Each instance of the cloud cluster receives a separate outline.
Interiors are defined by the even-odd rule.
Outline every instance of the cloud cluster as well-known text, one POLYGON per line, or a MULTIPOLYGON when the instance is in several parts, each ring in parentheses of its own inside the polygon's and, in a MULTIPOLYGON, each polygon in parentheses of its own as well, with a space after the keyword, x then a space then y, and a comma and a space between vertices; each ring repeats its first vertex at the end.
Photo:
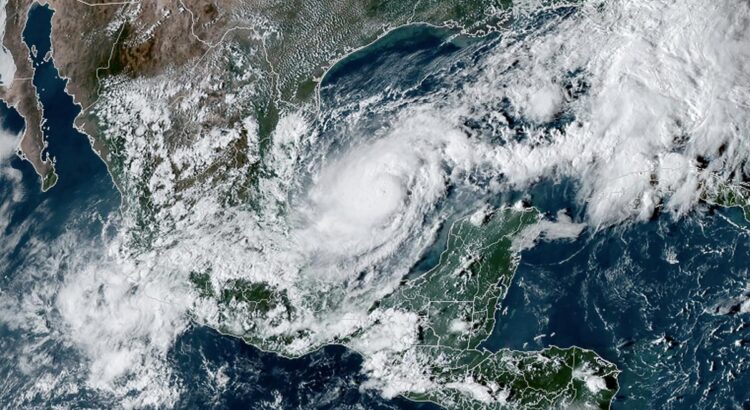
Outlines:
MULTIPOLYGON (((566 13, 528 14, 528 30, 506 33, 459 73, 441 79, 444 86, 425 96, 394 98, 394 90, 342 110, 323 111, 316 120, 301 111, 282 113, 254 193, 253 206, 227 205, 218 195, 230 191, 248 170, 232 170, 230 182, 197 178, 223 159, 224 151, 244 146, 253 161, 260 161, 257 125, 250 117, 226 129, 214 129, 172 153, 163 133, 172 129, 172 107, 157 98, 173 95, 168 86, 145 82, 147 91, 122 87, 112 98, 124 102, 101 111, 111 117, 111 132, 128 131, 123 164, 127 186, 149 188, 158 209, 158 238, 146 249, 131 247, 138 220, 127 210, 115 224, 122 232, 106 239, 107 247, 69 236, 28 250, 27 258, 46 262, 26 265, 20 300, 2 295, 3 321, 17 328, 65 341, 88 357, 88 384, 124 397, 133 397, 132 391, 143 391, 140 404, 173 399, 179 393, 157 379, 168 369, 164 358, 174 339, 192 319, 217 326, 220 316, 216 303, 199 299, 188 279, 192 272, 209 272, 211 286, 219 290, 237 278, 283 289, 295 311, 294 318, 261 322, 246 314, 223 326, 263 337, 283 334, 297 337, 283 353, 299 354, 372 325, 371 305, 395 287, 434 239, 439 225, 451 216, 468 215, 503 191, 528 188, 542 179, 571 178, 579 181, 579 200, 587 204, 587 223, 597 227, 649 218, 658 207, 680 215, 690 211, 718 183, 739 183, 748 173, 750 117, 750 31, 750 5, 744 1, 584 1, 566 13), (190 176, 192 185, 178 192, 174 169, 190 176), (456 206, 449 196, 468 191, 477 201, 456 206), (341 123, 346 135, 328 136, 327 123, 341 123), (374 113, 382 124, 375 130, 363 126, 374 113), (144 158, 160 157, 158 168, 150 169, 144 158), (468 128, 469 119, 483 126, 468 128)), ((396 328, 403 343, 413 343, 414 315, 393 311, 386 318, 404 327, 372 328, 355 341, 372 358, 396 354, 382 343, 396 328)), ((560 213, 555 224, 547 221, 530 231, 517 248, 531 246, 536 238, 573 238, 584 228, 560 213)), ((409 380, 370 360, 368 372, 386 380, 409 380)), ((384 389, 394 387, 387 383, 374 383, 384 389)), ((403 371, 421 370, 404 364, 403 371)))
POLYGON ((511 142, 493 153, 496 164, 507 178, 509 185, 523 188, 541 178, 566 176, 581 181, 580 199, 587 203, 590 222, 596 225, 605 225, 631 219, 646 219, 660 206, 680 216, 695 206, 704 190, 720 181, 737 182, 746 176, 749 151, 746 136, 750 130, 749 97, 750 73, 745 69, 750 61, 750 35, 745 28, 750 12, 748 2, 736 1, 717 3, 696 2, 646 1, 627 2, 609 1, 601 5, 585 1, 573 15, 552 22, 550 26, 519 41, 511 40, 483 63, 479 79, 468 87, 456 107, 475 101, 489 102, 508 97, 518 114, 529 116, 533 123, 527 131, 530 135, 544 131, 537 123, 562 109, 576 120, 562 128, 554 129, 545 138, 511 142), (571 89, 570 77, 582 72, 586 91, 577 96, 571 89))

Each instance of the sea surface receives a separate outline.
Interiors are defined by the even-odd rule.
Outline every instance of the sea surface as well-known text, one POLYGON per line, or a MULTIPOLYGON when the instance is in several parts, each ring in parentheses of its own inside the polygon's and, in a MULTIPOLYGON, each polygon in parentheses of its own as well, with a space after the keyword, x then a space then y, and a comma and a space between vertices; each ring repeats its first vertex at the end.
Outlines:
MULTIPOLYGON (((282 408, 305 408, 430 409, 436 406, 411 402, 401 398, 390 400, 384 399, 374 391, 360 391, 359 384, 365 379, 359 372, 362 358, 338 346, 327 347, 299 359, 286 359, 272 353, 263 352, 235 338, 222 335, 207 327, 192 326, 177 339, 169 355, 176 377, 185 388, 177 407, 182 408, 208 407, 221 408, 263 408, 281 400, 282 408), (205 368, 222 368, 229 381, 221 392, 212 391, 205 368)), ((50 23, 53 12, 48 6, 33 6, 23 35, 27 45, 36 47, 34 84, 37 88, 44 111, 44 129, 50 155, 55 158, 59 181, 53 188, 43 194, 40 189, 40 180, 28 162, 14 156, 9 166, 21 171, 23 188, 26 194, 22 202, 14 204, 13 220, 4 233, 9 235, 21 224, 31 220, 34 227, 26 239, 33 238, 51 241, 68 229, 88 230, 93 237, 100 235, 107 215, 119 210, 121 198, 102 160, 94 152, 87 137, 74 127, 73 122, 80 109, 65 91, 66 80, 60 77, 52 59, 43 59, 50 49, 50 23)), ((16 111, 5 104, 0 104, 2 127, 13 132, 20 132, 25 125, 16 111)), ((85 405, 95 407, 109 403, 104 397, 100 400, 89 390, 78 397, 63 397, 58 403, 72 406, 85 405)), ((14 385, 24 385, 24 381, 11 379, 25 376, 16 370, 17 364, 6 361, 0 367, 0 375, 5 381, 2 391, 14 385)), ((15 345, 18 349, 24 342, 24 337, 0 326, 0 347, 15 345)), ((0 180, 0 203, 6 203, 13 190, 8 181, 0 180)), ((9 278, 25 260, 17 259, 13 265, 3 266, 4 277, 9 278)), ((22 249, 27 241, 20 241, 17 249, 22 249)))
MULTIPOLYGON (((661 214, 649 222, 624 225, 599 231, 589 229, 573 241, 543 242, 525 252, 507 297, 498 308, 498 325, 484 347, 491 349, 537 350, 551 345, 589 348, 621 368, 620 387, 612 408, 750 407, 750 374, 747 362, 750 340, 749 316, 736 309, 718 309, 743 296, 750 266, 750 245, 744 220, 738 210, 704 209, 678 221, 661 214)), ((298 359, 284 359, 195 324, 177 338, 168 356, 175 380, 185 388, 177 407, 259 408, 277 403, 280 408, 435 409, 435 405, 412 402, 401 398, 388 400, 369 390, 360 390, 362 358, 340 346, 327 347, 298 359), (205 368, 220 369, 227 380, 224 390, 216 391, 205 368)), ((36 47, 34 82, 44 109, 44 127, 49 153, 55 160, 59 181, 49 192, 41 193, 39 179, 28 163, 14 156, 9 166, 20 171, 24 198, 13 206, 11 221, 2 234, 9 237, 25 223, 32 226, 5 259, 0 286, 5 293, 25 291, 5 286, 28 260, 22 249, 32 240, 52 241, 70 229, 87 232, 93 239, 105 232, 107 216, 120 210, 121 198, 101 159, 92 151, 88 138, 72 125, 80 109, 67 93, 52 59, 48 59, 51 9, 45 6, 33 6, 23 35, 27 45, 36 47)), ((456 37, 451 30, 415 25, 393 31, 378 42, 346 58, 327 74, 320 92, 326 106, 341 106, 367 97, 367 93, 388 87, 426 94, 443 82, 429 73, 457 71, 485 48, 494 46, 497 35, 481 38, 456 37)), ((540 183, 530 193, 508 193, 497 198, 498 204, 526 196, 534 206, 551 216, 562 208, 579 221, 586 209, 576 201, 574 181, 549 181, 540 183)), ((3 397, 28 383, 18 364, 6 358, 0 366, 3 397)), ((79 394, 59 398, 56 403, 74 406, 108 406, 108 402, 89 389, 81 388, 79 394)), ((10 354, 23 348, 26 336, 0 324, 0 346, 10 354)), ((83 360, 68 349, 49 348, 57 366, 85 373, 85 367, 75 364, 83 360)), ((3 128, 19 133, 25 124, 14 110, 2 104, 0 111, 3 128)), ((415 275, 433 266, 444 242, 440 239, 415 269, 415 275)), ((0 178, 0 204, 8 203, 14 188, 8 180, 0 178)), ((53 272, 38 280, 62 280, 53 272)))

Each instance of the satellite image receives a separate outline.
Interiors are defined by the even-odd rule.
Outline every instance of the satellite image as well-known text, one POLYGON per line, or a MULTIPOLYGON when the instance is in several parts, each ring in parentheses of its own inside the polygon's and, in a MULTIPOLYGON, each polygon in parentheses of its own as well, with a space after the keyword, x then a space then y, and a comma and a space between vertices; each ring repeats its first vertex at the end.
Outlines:
POLYGON ((0 403, 7 409, 613 409, 750 409, 750 0, 0 0, 0 403))

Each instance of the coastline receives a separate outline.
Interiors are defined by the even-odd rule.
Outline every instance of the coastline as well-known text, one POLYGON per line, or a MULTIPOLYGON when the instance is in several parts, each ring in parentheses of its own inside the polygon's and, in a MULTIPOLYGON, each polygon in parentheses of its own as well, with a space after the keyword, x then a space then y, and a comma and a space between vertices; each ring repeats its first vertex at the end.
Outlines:
MULTIPOLYGON (((481 345, 493 335, 498 323, 494 318, 506 296, 511 286, 507 286, 499 297, 494 307, 492 330, 475 348, 459 349, 468 353, 490 353, 495 356, 512 355, 516 354, 520 355, 543 354, 557 349, 564 352, 576 351, 585 354, 592 354, 608 365, 614 367, 614 373, 607 375, 613 377, 617 385, 609 402, 610 408, 621 387, 618 377, 623 372, 616 364, 606 359, 594 350, 574 345, 563 347, 551 343, 538 350, 521 350, 509 348, 501 348, 497 350, 488 350, 481 345)), ((342 347, 364 359, 370 357, 352 345, 344 342, 330 341, 311 348, 299 354, 290 355, 276 350, 267 349, 260 345, 246 339, 241 335, 231 333, 205 323, 191 320, 194 324, 208 328, 222 335, 236 339, 264 353, 269 353, 288 360, 295 360, 315 353, 328 347, 342 347)), ((515 280, 519 264, 521 260, 521 251, 512 250, 512 271, 509 278, 509 284, 515 280)), ((415 403, 431 403, 441 408, 448 409, 436 400, 414 398, 407 393, 400 393, 396 396, 415 403)), ((421 275, 429 275, 443 263, 443 257, 449 250, 445 249, 441 254, 438 262, 434 267, 421 275)), ((532 206, 520 212, 537 212, 538 218, 535 224, 543 220, 542 213, 537 207, 532 206)), ((452 225, 471 220, 471 214, 455 220, 452 225)), ((495 213, 514 209, 511 205, 507 204, 495 210, 495 213)), ((459 393, 464 394, 454 388, 444 387, 459 393)))
MULTIPOLYGON (((456 28, 445 25, 436 25, 428 23, 416 22, 411 22, 406 24, 394 27, 384 32, 371 42, 363 46, 357 48, 336 59, 334 63, 329 66, 317 82, 315 95, 316 99, 315 104, 318 110, 316 115, 320 115, 321 105, 322 102, 320 92, 328 75, 335 70, 338 64, 344 63, 355 54, 368 48, 382 40, 389 35, 399 30, 422 25, 434 28, 452 30, 456 28)), ((91 148, 100 160, 104 163, 108 173, 118 191, 120 190, 109 169, 109 165, 94 147, 96 138, 86 133, 78 123, 78 119, 82 116, 84 109, 76 99, 74 94, 69 93, 68 86, 70 79, 61 75, 59 77, 65 81, 65 92, 72 97, 74 103, 80 110, 74 119, 72 126, 88 138, 91 148)), ((334 342, 323 344, 311 350, 297 356, 286 356, 282 353, 263 349, 249 342, 240 336, 224 333, 218 329, 210 327, 221 334, 241 339, 246 343, 262 351, 273 353, 281 357, 292 359, 308 355, 329 346, 341 346, 363 357, 367 356, 346 344, 334 342)), ((565 348, 561 348, 551 345, 536 353, 555 348, 565 350, 578 349, 585 352, 596 353, 588 349, 583 349, 577 346, 572 346, 565 348)), ((54 66, 54 54, 52 40, 53 33, 50 32, 50 40, 51 48, 49 52, 52 57, 50 60, 54 66)), ((416 400, 402 394, 400 396, 415 402, 428 402, 438 405, 440 404, 430 400, 416 400)), ((503 352, 508 353, 529 353, 522 351, 518 351, 510 349, 500 349, 497 353, 503 352)), ((513 272, 510 279, 512 281, 515 276, 515 272, 517 267, 517 263, 513 268, 513 272)), ((50 5, 46 5, 54 14, 55 10, 50 5)), ((126 203, 120 191, 122 205, 126 203)), ((504 298, 507 293, 506 289, 500 300, 504 298)), ((44 106, 39 106, 43 114, 44 112, 44 106)), ((44 125, 44 117, 40 126, 44 125)), ((462 33, 453 33, 457 35, 462 35, 462 33)), ((43 187, 42 191, 47 191, 43 187)), ((51 188, 54 184, 47 188, 51 188)))

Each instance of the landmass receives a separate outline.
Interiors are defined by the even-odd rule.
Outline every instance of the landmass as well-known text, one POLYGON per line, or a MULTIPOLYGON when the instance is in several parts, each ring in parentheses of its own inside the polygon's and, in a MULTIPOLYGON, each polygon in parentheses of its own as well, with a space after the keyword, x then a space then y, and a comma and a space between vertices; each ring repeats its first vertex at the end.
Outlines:
MULTIPOLYGON (((85 131, 109 169, 137 226, 133 238, 135 248, 146 249, 160 238, 159 232, 173 229, 195 210, 201 197, 217 195, 219 205, 254 204, 254 193, 262 190, 263 160, 286 152, 273 152, 272 138, 294 139, 299 125, 315 117, 318 85, 327 68, 351 51, 368 44, 392 28, 415 21, 451 25, 480 34, 505 20, 509 14, 496 13, 510 2, 444 0, 400 1, 305 1, 299 2, 178 0, 165 2, 47 1, 55 11, 52 22, 53 57, 61 75, 68 79, 67 90, 83 108, 75 124, 85 131), (283 123, 280 114, 294 110, 302 113, 283 123)), ((300 295, 268 283, 234 279, 217 287, 209 271, 191 273, 190 278, 202 304, 194 309, 213 312, 209 319, 196 314, 196 319, 263 349, 287 356, 300 356, 327 344, 340 343, 362 354, 369 385, 387 395, 434 402, 448 408, 542 408, 584 405, 607 409, 617 390, 617 368, 590 351, 573 346, 526 352, 504 349, 493 353, 481 345, 494 332, 498 306, 505 297, 519 259, 513 238, 541 218, 535 209, 500 208, 480 218, 463 218, 452 226, 444 254, 433 270, 405 279, 390 295, 342 294, 346 289, 300 295), (313 325, 330 314, 346 312, 349 304, 369 306, 365 314, 342 315, 339 326, 325 335, 313 325)), ((3 43, 16 61, 16 77, 0 96, 16 108, 27 122, 21 149, 42 178, 44 190, 56 183, 54 159, 46 157, 41 108, 30 78, 33 74, 28 51, 20 36, 32 0, 10 0, 6 7, 8 16, 3 43)))
POLYGON ((701 199, 706 203, 712 206, 717 206, 730 208, 735 207, 740 209, 746 222, 750 222, 750 183, 743 181, 737 181, 730 183, 723 183, 717 184, 711 190, 704 193, 701 199))
POLYGON ((33 166, 42 181, 42 190, 47 190, 55 184, 57 177, 54 168, 53 160, 44 152, 46 145, 42 129, 42 108, 37 98, 36 90, 32 82, 34 70, 29 55, 30 51, 22 39, 22 32, 26 25, 28 4, 24 7, 18 2, 10 1, 6 7, 6 23, 3 44, 13 58, 15 66, 14 78, 8 79, 3 78, 3 85, 0 89, 0 99, 4 100, 7 104, 15 108, 25 121, 25 125, 19 148, 22 154, 33 166))
MULTIPOLYGON (((92 138, 95 148, 109 164, 117 159, 107 154, 121 142, 102 139, 102 117, 94 103, 112 87, 134 79, 153 79, 166 74, 181 78, 189 88, 205 91, 196 103, 207 109, 200 121, 187 115, 180 118, 184 128, 203 129, 218 125, 231 125, 241 113, 253 112, 259 119, 262 134, 268 135, 275 126, 280 108, 312 99, 320 77, 327 67, 353 49, 367 44, 393 27, 416 21, 467 26, 478 33, 489 29, 492 9, 507 6, 509 1, 490 1, 428 0, 413 2, 386 0, 369 0, 365 2, 350 0, 328 1, 313 0, 294 2, 231 0, 218 2, 209 0, 133 1, 113 2, 104 0, 76 1, 50 0, 8 0, 6 30, 3 44, 13 57, 17 68, 15 78, 0 91, 0 97, 15 108, 27 122, 20 149, 42 178, 45 190, 55 184, 54 163, 44 153, 45 142, 41 126, 41 110, 30 78, 33 74, 27 48, 21 38, 29 7, 34 3, 50 5, 54 10, 52 36, 55 62, 62 76, 68 79, 67 89, 83 109, 76 123, 92 138), (241 106, 227 116, 226 98, 231 94, 229 86, 253 90, 252 101, 235 101, 241 106), (242 75, 229 57, 239 57, 242 63, 253 67, 254 74, 242 75), (217 78, 226 78, 227 84, 216 84, 217 78)), ((172 104, 186 103, 196 95, 183 89, 168 97, 172 104)), ((171 145, 178 146, 193 142, 187 135, 176 133, 170 136, 171 145)), ((121 188, 127 176, 119 175, 115 166, 113 176, 121 188)))
MULTIPOLYGON (((343 344, 365 356, 364 370, 370 377, 370 385, 381 390, 388 396, 402 395, 412 400, 433 402, 450 409, 529 408, 545 409, 584 406, 608 409, 618 389, 616 366, 587 349, 550 347, 541 351, 517 351, 505 348, 493 353, 481 345, 495 330, 499 306, 506 295, 519 260, 515 241, 523 231, 538 223, 540 215, 534 208, 523 209, 506 207, 486 214, 484 220, 477 217, 460 219, 451 227, 448 242, 436 266, 415 278, 404 280, 397 290, 374 303, 367 318, 354 319, 346 334, 332 335, 330 340, 307 338, 312 330, 288 325, 293 331, 265 335, 261 330, 299 321, 302 312, 312 310, 314 306, 293 306, 283 292, 264 284, 239 283, 220 292, 212 288, 209 276, 196 274, 192 279, 204 299, 216 301, 219 312, 216 327, 226 333, 241 337, 253 345, 291 357, 300 356, 329 343, 343 344), (238 330, 234 324, 239 313, 244 319, 245 331, 238 330)), ((332 307, 342 301, 320 295, 332 307)))

